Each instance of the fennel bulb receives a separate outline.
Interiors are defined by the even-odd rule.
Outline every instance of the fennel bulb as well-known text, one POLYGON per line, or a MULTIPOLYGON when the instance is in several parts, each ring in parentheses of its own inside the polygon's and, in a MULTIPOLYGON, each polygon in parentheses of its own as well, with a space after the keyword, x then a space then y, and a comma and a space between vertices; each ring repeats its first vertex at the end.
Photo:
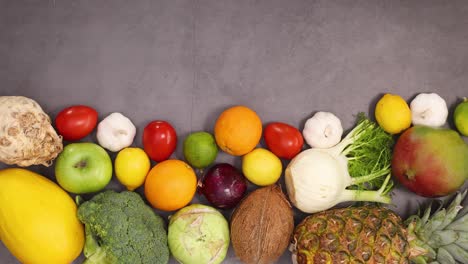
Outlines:
POLYGON ((333 147, 324 149, 313 148, 304 151, 297 155, 289 164, 285 171, 287 192, 292 203, 303 212, 312 213, 326 210, 342 202, 349 201, 365 201, 385 203, 390 203, 392 198, 388 195, 394 184, 390 180, 391 149, 393 142, 393 138, 375 123, 371 121, 361 113, 356 127, 338 144, 333 147))

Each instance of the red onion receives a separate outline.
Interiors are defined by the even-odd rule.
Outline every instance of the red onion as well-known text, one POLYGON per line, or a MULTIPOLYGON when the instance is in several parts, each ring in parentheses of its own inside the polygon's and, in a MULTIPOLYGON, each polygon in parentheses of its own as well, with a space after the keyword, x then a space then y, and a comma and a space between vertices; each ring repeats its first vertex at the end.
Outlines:
POLYGON ((211 167, 205 174, 199 190, 211 204, 218 208, 227 209, 235 207, 240 200, 242 199, 246 192, 247 186, 247 181, 243 174, 232 165, 225 163, 220 163, 211 167))

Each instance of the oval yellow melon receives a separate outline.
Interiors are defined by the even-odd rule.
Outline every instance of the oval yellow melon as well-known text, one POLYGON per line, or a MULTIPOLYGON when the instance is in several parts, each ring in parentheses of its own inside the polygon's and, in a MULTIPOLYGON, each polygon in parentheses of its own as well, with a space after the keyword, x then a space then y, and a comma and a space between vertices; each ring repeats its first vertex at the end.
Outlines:
POLYGON ((76 215, 77 207, 72 198, 54 182, 38 174, 25 169, 15 168, 0 170, 0 239, 14 256, 21 262, 27 264, 41 263, 62 264, 70 263, 81 254, 84 243, 84 230, 76 215))

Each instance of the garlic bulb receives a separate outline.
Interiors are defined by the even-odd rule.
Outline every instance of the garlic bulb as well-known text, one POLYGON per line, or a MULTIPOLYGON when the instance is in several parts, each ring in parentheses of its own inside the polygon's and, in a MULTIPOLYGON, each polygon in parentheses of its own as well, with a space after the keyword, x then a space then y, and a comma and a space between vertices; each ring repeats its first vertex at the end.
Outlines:
POLYGON ((136 132, 136 128, 130 120, 126 117, 120 113, 112 113, 104 119, 98 124, 97 133, 97 139, 100 145, 110 151, 115 152, 119 151, 124 148, 130 146, 133 142, 136 132))
POLYGON ((410 104, 413 125, 422 125, 434 127, 438 127, 443 126, 446 122, 448 114, 448 109, 445 100, 436 93, 421 93, 414 98, 410 104))
POLYGON ((328 148, 332 147, 340 142, 343 132, 343 130, 340 119, 337 118, 334 114, 327 112, 317 112, 314 116, 308 119, 305 124, 303 131, 303 136, 308 145, 315 148, 328 148))

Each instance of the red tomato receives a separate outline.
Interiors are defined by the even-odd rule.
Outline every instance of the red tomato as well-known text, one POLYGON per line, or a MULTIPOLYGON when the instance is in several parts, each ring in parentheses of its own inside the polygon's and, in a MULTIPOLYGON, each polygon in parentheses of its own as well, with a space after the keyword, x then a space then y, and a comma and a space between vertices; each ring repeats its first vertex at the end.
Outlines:
POLYGON ((82 105, 74 105, 66 108, 59 112, 55 120, 55 124, 59 134, 63 136, 64 139, 70 141, 82 139, 88 135, 93 131, 96 126, 98 118, 98 114, 96 110, 90 107, 82 105))
POLYGON ((176 131, 168 122, 156 120, 151 122, 144 128, 143 135, 143 143, 145 151, 151 159, 158 162, 163 161, 169 158, 174 151, 176 147, 177 139, 176 131))
POLYGON ((290 125, 284 123, 278 122, 274 122, 269 124, 265 128, 264 133, 264 137, 267 147, 271 151, 276 155, 281 158, 287 159, 291 159, 295 156, 301 151, 303 144, 303 139, 302 135, 298 129, 290 125))

